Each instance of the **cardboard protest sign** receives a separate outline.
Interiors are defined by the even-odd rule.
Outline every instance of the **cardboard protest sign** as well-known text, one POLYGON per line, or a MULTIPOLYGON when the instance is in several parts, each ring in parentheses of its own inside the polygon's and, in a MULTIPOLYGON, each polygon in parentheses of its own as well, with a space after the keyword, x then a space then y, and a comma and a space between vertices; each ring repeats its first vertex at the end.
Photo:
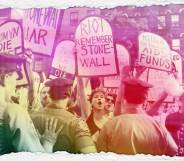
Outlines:
MULTIPOLYGON (((0 54, 5 54, 18 55, 22 55, 24 51, 23 34, 23 30, 21 25, 18 21, 14 20, 9 20, 7 21, 6 21, 0 25, 0 54)), ((26 63, 25 61, 25 63, 21 65, 21 71, 23 76, 21 80, 17 80, 17 86, 29 85, 29 77, 27 72, 26 63)))
POLYGON ((32 50, 33 52, 46 55, 48 56, 52 55, 56 38, 57 33, 59 30, 59 25, 61 21, 61 10, 53 8, 34 8, 30 9, 24 10, 23 20, 24 38, 25 44, 25 48, 28 48, 32 50))
POLYGON ((174 72, 177 72, 177 76, 178 78, 177 79, 181 86, 182 82, 182 60, 180 54, 176 53, 178 52, 172 51, 171 52, 172 60, 174 64, 174 68, 176 68, 173 70, 177 70, 174 72))
POLYGON ((23 51, 23 30, 21 25, 18 21, 12 20, 8 20, 10 21, 6 21, 0 25, 0 54, 13 54, 11 55, 21 54, 23 51))
POLYGON ((136 71, 135 71, 135 76, 133 76, 139 79, 144 81, 147 81, 148 80, 148 72, 149 72, 149 68, 147 68, 139 74, 139 72, 135 69, 136 71), (138 73, 138 74, 137 74, 138 73), (138 75, 138 76, 137 75, 138 75))
MULTIPOLYGON (((120 71, 123 67, 128 66, 130 65, 130 61, 129 54, 127 50, 124 46, 120 44, 116 44, 117 55, 118 59, 119 69, 120 71)), ((105 77, 104 78, 104 87, 117 87, 117 89, 120 85, 120 77, 118 74, 117 76, 105 77)))
POLYGON ((75 63, 74 48, 75 44, 74 42, 69 40, 64 40, 66 41, 61 41, 57 46, 55 50, 54 56, 53 59, 50 73, 50 77, 65 77, 69 78, 74 79, 75 69, 75 63))
POLYGON ((139 50, 138 63, 142 66, 165 71, 171 71, 171 57, 169 45, 167 43, 161 36, 151 33, 147 32, 144 32, 139 35, 139 50))
POLYGON ((118 88, 109 87, 105 87, 103 88, 106 93, 116 94, 117 96, 118 92, 118 88))
POLYGON ((79 23, 79 24, 76 30, 75 35, 76 50, 77 52, 76 56, 77 70, 77 75, 82 76, 101 76, 114 75, 118 73, 118 66, 117 57, 113 40, 113 35, 112 30, 110 25, 107 21, 100 17, 88 17, 79 23))

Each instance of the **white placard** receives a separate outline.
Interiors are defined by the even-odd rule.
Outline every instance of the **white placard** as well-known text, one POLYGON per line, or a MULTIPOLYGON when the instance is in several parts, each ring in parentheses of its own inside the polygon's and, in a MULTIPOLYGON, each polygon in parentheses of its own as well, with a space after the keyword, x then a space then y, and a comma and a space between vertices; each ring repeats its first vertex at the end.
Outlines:
POLYGON ((77 74, 80 76, 99 76, 110 75, 114 75, 118 73, 118 66, 117 57, 114 46, 112 30, 110 25, 107 21, 100 17, 88 17, 81 21, 76 30, 75 35, 75 39, 77 54, 76 58, 77 60, 77 74))
POLYGON ((151 33, 147 32, 144 32, 139 35, 139 52, 138 61, 139 65, 155 69, 166 71, 171 71, 171 59, 170 48, 166 41, 161 36, 151 33))
POLYGON ((75 43, 73 41, 69 40, 64 40, 66 41, 61 41, 57 46, 55 51, 54 56, 52 63, 51 72, 50 74, 57 77, 63 77, 63 74, 66 73, 73 75, 75 74, 75 60, 74 51, 75 43))
POLYGON ((177 79, 180 85, 182 85, 182 62, 181 55, 174 51, 171 51, 172 59, 173 62, 175 66, 177 74, 177 79))
POLYGON ((52 55, 58 27, 59 22, 61 22, 60 15, 60 10, 58 9, 53 8, 49 7, 51 8, 35 8, 24 10, 23 19, 24 38, 25 44, 25 48, 29 48, 30 49, 34 52, 41 54, 48 55, 48 56, 52 55))
POLYGON ((21 54, 23 51, 23 32, 21 24, 17 21, 13 20, 8 20, 10 21, 6 21, 0 25, 0 54, 13 54, 11 55, 21 54))
MULTIPOLYGON (((128 51, 124 46, 120 44, 116 44, 117 55, 118 57, 119 70, 121 71, 123 67, 131 65, 130 64, 130 60, 128 51)), ((120 85, 120 77, 118 74, 117 76, 105 77, 104 78, 104 87, 117 87, 117 89, 120 85)))

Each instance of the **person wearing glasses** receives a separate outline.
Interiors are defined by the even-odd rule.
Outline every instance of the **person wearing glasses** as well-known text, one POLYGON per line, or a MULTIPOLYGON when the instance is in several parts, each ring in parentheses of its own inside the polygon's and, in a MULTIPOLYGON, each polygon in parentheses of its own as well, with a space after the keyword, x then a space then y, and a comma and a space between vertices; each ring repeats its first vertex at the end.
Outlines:
POLYGON ((105 97, 105 110, 107 114, 108 117, 110 118, 114 117, 114 111, 115 107, 116 95, 111 93, 107 93, 105 97))

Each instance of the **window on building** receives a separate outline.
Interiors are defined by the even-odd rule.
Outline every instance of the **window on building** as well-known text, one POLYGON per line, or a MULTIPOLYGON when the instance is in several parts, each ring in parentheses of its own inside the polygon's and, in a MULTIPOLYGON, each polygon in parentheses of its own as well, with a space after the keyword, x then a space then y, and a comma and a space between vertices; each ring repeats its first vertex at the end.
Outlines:
POLYGON ((87 13, 88 16, 96 15, 96 11, 94 10, 88 10, 87 13))
POLYGON ((172 39, 172 49, 175 50, 180 50, 180 39, 172 39))
POLYGON ((157 25, 158 29, 164 29, 166 25, 166 20, 165 16, 158 16, 157 19, 157 25))
POLYGON ((70 15, 70 25, 74 26, 78 24, 78 12, 71 12, 70 15))
POLYGON ((171 15, 171 23, 173 27, 178 27, 179 25, 179 15, 171 15))

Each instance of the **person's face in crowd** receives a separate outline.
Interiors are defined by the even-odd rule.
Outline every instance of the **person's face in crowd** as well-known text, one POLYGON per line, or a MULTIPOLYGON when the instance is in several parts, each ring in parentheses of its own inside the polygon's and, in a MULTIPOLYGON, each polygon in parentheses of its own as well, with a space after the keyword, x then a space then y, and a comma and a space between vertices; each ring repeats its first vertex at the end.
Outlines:
POLYGON ((51 100, 49 94, 49 87, 43 87, 40 93, 40 97, 42 106, 45 107, 49 102, 50 104, 51 100))
POLYGON ((105 109, 110 112, 113 112, 114 110, 115 101, 113 97, 109 95, 107 95, 105 101, 106 99, 105 103, 106 101, 105 105, 105 109))
POLYGON ((8 73, 5 75, 4 83, 5 87, 6 94, 10 99, 10 97, 15 95, 16 86, 16 82, 18 77, 18 75, 16 71, 8 73))
POLYGON ((93 108, 97 109, 101 110, 99 109, 104 109, 105 103, 105 95, 101 92, 96 92, 93 96, 91 103, 93 108))

